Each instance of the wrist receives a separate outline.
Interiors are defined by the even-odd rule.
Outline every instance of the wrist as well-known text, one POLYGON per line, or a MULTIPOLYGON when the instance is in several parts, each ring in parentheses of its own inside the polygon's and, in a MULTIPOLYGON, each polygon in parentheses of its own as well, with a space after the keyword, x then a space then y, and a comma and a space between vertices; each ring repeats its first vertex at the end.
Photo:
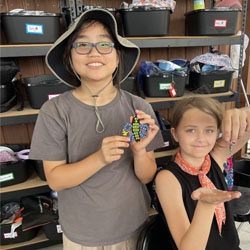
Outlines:
POLYGON ((145 153, 147 153, 145 148, 138 150, 134 150, 132 149, 134 157, 141 157, 145 155, 147 154, 145 153))

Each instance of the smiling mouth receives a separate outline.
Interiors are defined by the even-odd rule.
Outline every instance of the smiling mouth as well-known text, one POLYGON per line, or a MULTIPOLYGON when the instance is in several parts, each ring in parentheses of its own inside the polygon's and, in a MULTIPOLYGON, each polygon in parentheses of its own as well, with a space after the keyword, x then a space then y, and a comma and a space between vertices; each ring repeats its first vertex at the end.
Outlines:
POLYGON ((103 66, 103 64, 101 63, 90 63, 86 65, 89 66, 94 67, 103 66))

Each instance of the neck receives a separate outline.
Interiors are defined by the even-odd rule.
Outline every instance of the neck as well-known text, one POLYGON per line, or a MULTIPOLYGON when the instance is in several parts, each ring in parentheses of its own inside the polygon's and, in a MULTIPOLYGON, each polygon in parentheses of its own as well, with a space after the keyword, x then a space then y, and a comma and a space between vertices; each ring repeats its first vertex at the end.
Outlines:
POLYGON ((205 159, 205 157, 200 157, 190 156, 181 151, 180 152, 182 159, 193 167, 199 170, 199 168, 200 170, 205 159))
POLYGON ((96 82, 94 83, 83 83, 77 88, 73 91, 74 96, 81 101, 89 105, 94 105, 94 95, 95 97, 97 106, 101 106, 106 104, 113 100, 116 95, 117 91, 117 88, 113 86, 113 82, 107 81, 109 82, 101 83, 96 82))

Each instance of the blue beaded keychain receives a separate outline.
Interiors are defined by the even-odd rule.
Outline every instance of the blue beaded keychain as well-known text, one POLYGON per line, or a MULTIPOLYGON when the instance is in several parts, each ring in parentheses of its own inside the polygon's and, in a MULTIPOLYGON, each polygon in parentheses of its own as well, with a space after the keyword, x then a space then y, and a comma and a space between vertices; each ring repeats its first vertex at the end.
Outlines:
POLYGON ((138 119, 136 115, 133 118, 132 123, 126 123, 123 128, 123 132, 122 132, 124 136, 128 136, 129 137, 131 142, 135 141, 138 142, 139 142, 141 138, 145 138, 146 136, 146 132, 150 130, 149 126, 146 124, 140 124, 140 120, 138 119))
POLYGON ((233 187, 233 170, 232 153, 232 144, 230 144, 229 149, 230 153, 230 157, 227 159, 227 163, 224 163, 223 166, 226 173, 225 179, 227 183, 228 189, 229 190, 231 191, 233 187))

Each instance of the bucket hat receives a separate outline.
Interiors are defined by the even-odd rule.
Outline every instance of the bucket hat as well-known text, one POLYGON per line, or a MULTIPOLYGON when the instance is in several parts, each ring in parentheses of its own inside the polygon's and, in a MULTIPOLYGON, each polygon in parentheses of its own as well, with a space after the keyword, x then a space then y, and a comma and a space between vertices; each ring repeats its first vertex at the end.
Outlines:
POLYGON ((74 22, 65 33, 62 34, 55 42, 48 52, 45 59, 47 65, 54 75, 64 83, 72 87, 76 87, 81 84, 78 78, 72 79, 72 75, 68 71, 66 67, 63 63, 63 58, 64 52, 68 39, 71 35, 85 20, 90 19, 94 19, 99 20, 103 23, 107 25, 110 29, 116 41, 115 42, 119 44, 123 52, 123 57, 121 78, 120 83, 122 83, 129 75, 133 70, 136 65, 140 55, 140 49, 133 43, 122 37, 118 34, 116 21, 113 15, 107 10, 100 8, 95 8, 83 12, 80 16, 76 18, 74 22))

